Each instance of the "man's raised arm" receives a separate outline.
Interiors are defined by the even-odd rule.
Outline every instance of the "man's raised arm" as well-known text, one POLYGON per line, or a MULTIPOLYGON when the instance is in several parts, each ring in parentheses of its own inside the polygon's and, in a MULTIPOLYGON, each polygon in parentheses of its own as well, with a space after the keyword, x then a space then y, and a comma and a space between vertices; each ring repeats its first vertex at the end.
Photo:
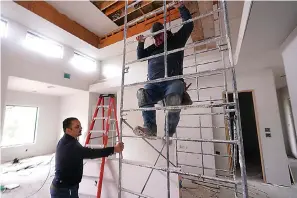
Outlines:
MULTIPOLYGON (((180 41, 178 42, 182 42, 183 45, 185 45, 192 32, 194 28, 194 24, 193 22, 189 22, 189 23, 184 24, 180 29, 179 31, 175 33, 176 38, 180 41)), ((177 7, 179 11, 183 22, 188 20, 191 19, 192 19, 192 17, 189 11, 183 3, 178 3, 176 7, 177 7)))

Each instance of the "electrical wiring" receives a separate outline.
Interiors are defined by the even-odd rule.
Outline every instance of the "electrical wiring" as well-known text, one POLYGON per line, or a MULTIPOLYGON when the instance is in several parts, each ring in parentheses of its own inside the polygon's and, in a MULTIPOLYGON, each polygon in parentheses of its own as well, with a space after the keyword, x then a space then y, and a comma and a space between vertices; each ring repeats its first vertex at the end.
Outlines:
POLYGON ((32 193, 29 195, 24 198, 28 198, 31 197, 39 192, 44 186, 49 177, 51 169, 51 163, 55 155, 53 155, 51 159, 49 164, 49 168, 48 173, 46 178, 39 189, 33 193, 32 193))

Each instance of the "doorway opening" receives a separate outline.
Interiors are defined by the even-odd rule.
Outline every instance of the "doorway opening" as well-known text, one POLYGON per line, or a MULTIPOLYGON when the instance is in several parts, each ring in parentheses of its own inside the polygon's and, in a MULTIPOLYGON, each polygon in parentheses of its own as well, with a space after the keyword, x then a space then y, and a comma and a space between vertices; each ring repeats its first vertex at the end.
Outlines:
MULTIPOLYGON (((239 92, 238 97, 239 97, 239 101, 241 120, 243 140, 245 157, 246 168, 248 180, 249 179, 265 181, 264 175, 262 170, 263 170, 262 160, 261 149, 259 145, 260 140, 258 134, 256 117, 253 96, 253 91, 247 91, 245 92, 239 92)), ((232 135, 233 133, 235 121, 234 123, 234 117, 235 113, 230 113, 230 120, 232 135)), ((237 176, 240 176, 239 158, 237 154, 237 162, 236 166, 237 176)), ((233 102, 233 94, 229 92, 228 97, 229 102, 233 102)), ((229 108, 234 108, 233 106, 229 108)))

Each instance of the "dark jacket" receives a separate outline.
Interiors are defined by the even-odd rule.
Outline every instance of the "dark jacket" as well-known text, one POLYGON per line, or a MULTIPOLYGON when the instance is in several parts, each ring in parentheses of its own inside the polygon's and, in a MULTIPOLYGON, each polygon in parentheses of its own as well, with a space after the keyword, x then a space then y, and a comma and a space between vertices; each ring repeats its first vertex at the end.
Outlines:
POLYGON ((114 147, 112 147, 101 149, 93 149, 84 147, 73 137, 65 133, 64 136, 60 140, 57 146, 56 153, 55 176, 53 181, 53 185, 58 188, 64 188, 71 187, 77 185, 81 182, 83 171, 83 159, 91 159, 95 158, 106 157, 114 153, 114 147))
MULTIPOLYGON (((168 30, 167 49, 168 51, 184 47, 188 39, 191 34, 194 27, 193 21, 189 23, 185 24, 181 27, 179 31, 173 34, 168 30)), ((174 76, 183 74, 183 65, 184 51, 180 51, 175 53, 174 53, 167 56, 167 64, 168 76, 174 76)), ((148 60, 148 79, 151 80, 161 78, 163 78, 165 73, 164 64, 164 56, 159 56, 161 57, 153 58, 148 60)), ((158 47, 154 44, 144 49, 144 42, 139 42, 137 50, 137 55, 138 59, 144 58, 153 55, 159 54, 164 52, 164 43, 158 47)), ((184 6, 178 8, 183 22, 192 18, 190 13, 188 9, 184 6)))

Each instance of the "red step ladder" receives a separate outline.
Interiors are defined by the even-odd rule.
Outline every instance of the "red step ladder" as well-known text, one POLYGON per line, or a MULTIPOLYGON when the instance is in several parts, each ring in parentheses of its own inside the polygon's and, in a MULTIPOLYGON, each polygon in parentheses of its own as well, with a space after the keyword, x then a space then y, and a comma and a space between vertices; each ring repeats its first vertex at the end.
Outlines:
MULTIPOLYGON (((99 97, 95 111, 92 118, 92 121, 89 128, 86 139, 85 144, 86 147, 97 148, 103 148, 107 147, 108 141, 108 135, 110 131, 110 122, 113 121, 115 122, 115 129, 117 137, 119 137, 119 132, 117 116, 116 109, 115 96, 114 94, 110 94, 106 95, 101 94, 99 97), (100 145, 90 144, 91 137, 93 133, 98 133, 102 134, 102 141, 103 145, 100 145), (102 120, 102 130, 94 130, 93 131, 96 120, 102 120), (98 115, 99 109, 101 109, 102 115, 102 117, 97 117, 98 115), (104 102, 105 98, 108 98, 108 105, 104 105, 104 102), (107 108, 107 115, 105 118, 105 112, 107 108)), ((101 198, 102 185, 103 181, 104 169, 106 160, 105 157, 102 160, 100 169, 99 180, 97 187, 97 198, 101 198)))

